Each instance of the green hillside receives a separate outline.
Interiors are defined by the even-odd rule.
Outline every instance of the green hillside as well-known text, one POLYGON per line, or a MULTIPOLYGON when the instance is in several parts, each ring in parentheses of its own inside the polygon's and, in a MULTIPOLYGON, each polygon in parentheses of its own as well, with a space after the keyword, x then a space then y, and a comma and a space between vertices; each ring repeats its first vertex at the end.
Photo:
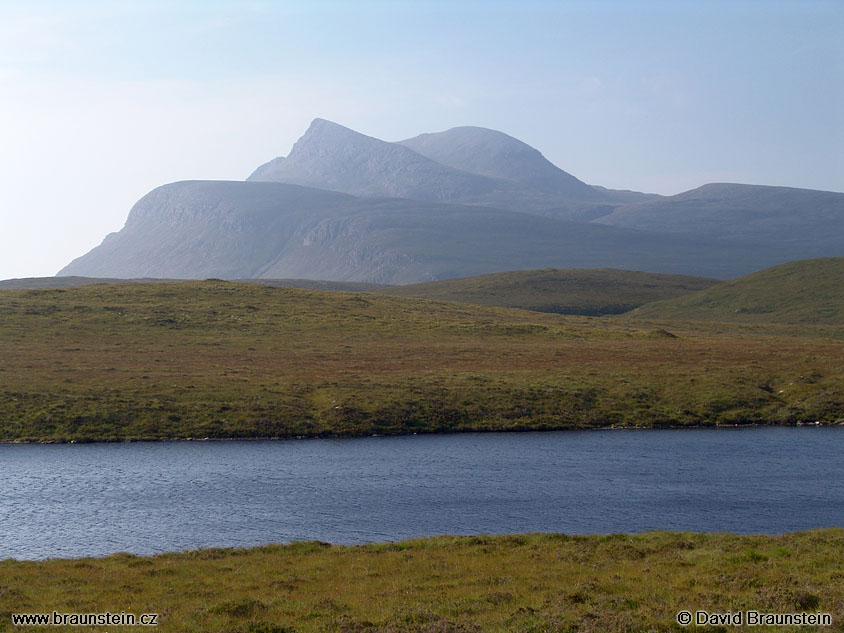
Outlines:
POLYGON ((145 439, 326 436, 444 432, 775 423, 844 422, 844 396, 840 382, 844 364, 840 327, 679 324, 636 321, 628 317, 594 318, 372 294, 304 290, 219 281, 82 286, 56 289, 0 291, 0 441, 71 441, 145 439))
POLYGON ((844 258, 824 258, 796 261, 766 269, 710 288, 694 294, 643 306, 634 312, 633 316, 649 318, 705 320, 768 323, 774 322, 837 325, 844 324, 844 258))
POLYGON ((593 316, 622 313, 649 302, 676 297, 706 289, 718 283, 715 279, 688 276, 650 273, 605 268, 599 269, 550 269, 513 271, 386 288, 379 292, 392 295, 464 302, 485 305, 511 307, 551 313, 589 315, 593 316))

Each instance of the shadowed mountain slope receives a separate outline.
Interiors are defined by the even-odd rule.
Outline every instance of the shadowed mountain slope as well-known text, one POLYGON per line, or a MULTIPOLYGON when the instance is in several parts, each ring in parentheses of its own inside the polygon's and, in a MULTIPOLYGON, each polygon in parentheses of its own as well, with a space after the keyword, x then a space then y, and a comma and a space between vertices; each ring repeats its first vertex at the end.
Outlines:
POLYGON ((715 279, 678 275, 670 275, 604 268, 600 269, 573 269, 565 270, 551 269, 514 271, 401 286, 393 286, 377 291, 386 294, 463 302, 486 305, 519 308, 544 312, 587 315, 592 316, 623 313, 643 304, 662 299, 677 297, 711 287, 719 282, 715 279))
POLYGON ((645 318, 755 322, 771 322, 844 325, 844 258, 823 258, 791 262, 765 269, 732 281, 724 282, 706 290, 678 298, 649 304, 636 309, 631 315, 645 318))
POLYGON ((133 208, 124 228, 87 254, 71 262, 58 275, 129 278, 152 277, 199 279, 210 277, 258 279, 300 278, 377 283, 409 283, 517 269, 610 267, 689 274, 693 272, 727 279, 774 262, 766 260, 767 254, 751 247, 733 248, 715 242, 556 219, 476 206, 438 204, 399 199, 357 198, 351 195, 279 183, 210 181, 188 181, 163 186, 144 196, 133 208))

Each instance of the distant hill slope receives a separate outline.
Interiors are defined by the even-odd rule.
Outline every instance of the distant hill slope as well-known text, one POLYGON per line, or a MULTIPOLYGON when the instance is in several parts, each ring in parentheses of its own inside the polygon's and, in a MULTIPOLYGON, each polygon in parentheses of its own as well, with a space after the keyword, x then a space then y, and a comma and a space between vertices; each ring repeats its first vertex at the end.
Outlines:
POLYGON ((622 313, 649 302, 680 296, 708 288, 718 283, 715 279, 688 276, 660 274, 603 268, 599 269, 574 269, 564 270, 552 269, 513 271, 386 288, 377 292, 393 295, 455 301, 494 306, 512 307, 544 312, 587 315, 593 316, 622 313))
POLYGON ((771 322, 844 325, 844 258, 823 258, 786 263, 763 270, 732 281, 725 282, 697 293, 674 299, 648 304, 633 311, 631 315, 646 318, 751 322, 771 322))
POLYGON ((150 281, 161 282, 170 280, 158 279, 153 280, 143 279, 132 279, 100 278, 76 276, 66 276, 62 277, 37 277, 9 279, 0 281, 0 289, 45 289, 60 288, 110 283, 142 283, 150 281))
POLYGON ((613 212, 593 221, 613 226, 655 231, 696 235, 725 240, 763 243, 780 250, 784 259, 802 259, 821 256, 844 256, 844 193, 782 187, 735 184, 708 184, 693 190, 662 199, 616 207, 613 212))
POLYGON ((410 283, 517 269, 609 267, 729 278, 777 262, 752 246, 737 248, 715 242, 586 223, 579 223, 477 206, 439 204, 399 199, 358 198, 345 194, 279 183, 207 181, 189 181, 162 186, 148 194, 134 206, 122 231, 107 236, 101 245, 62 269, 58 275, 130 278, 143 277, 253 279, 305 278, 376 283, 410 283))
POLYGON ((318 280, 302 279, 233 279, 234 282, 242 282, 282 288, 289 288, 311 290, 331 291, 354 292, 366 292, 379 290, 390 286, 385 284, 345 281, 318 280))
MULTIPOLYGON (((0 280, 0 290, 9 289, 50 289, 92 285, 99 284, 116 284, 178 282, 186 280, 154 278, 136 278, 132 279, 102 278, 71 276, 41 277, 0 280)), ((320 290, 334 290, 355 292, 372 291, 387 287, 381 284, 375 284, 352 282, 341 282, 299 279, 233 279, 237 281, 279 287, 320 290)))

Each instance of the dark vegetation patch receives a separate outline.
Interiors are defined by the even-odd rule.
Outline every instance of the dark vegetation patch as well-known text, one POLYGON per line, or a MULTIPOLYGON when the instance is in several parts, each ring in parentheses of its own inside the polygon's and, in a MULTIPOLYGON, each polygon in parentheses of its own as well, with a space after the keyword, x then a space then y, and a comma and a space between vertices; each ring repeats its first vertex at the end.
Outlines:
POLYGON ((714 279, 681 275, 651 273, 604 268, 600 269, 551 269, 512 271, 385 288, 377 292, 398 296, 414 297, 525 309, 542 312, 588 316, 600 316, 624 313, 649 302, 687 295, 711 287, 719 282, 714 279))

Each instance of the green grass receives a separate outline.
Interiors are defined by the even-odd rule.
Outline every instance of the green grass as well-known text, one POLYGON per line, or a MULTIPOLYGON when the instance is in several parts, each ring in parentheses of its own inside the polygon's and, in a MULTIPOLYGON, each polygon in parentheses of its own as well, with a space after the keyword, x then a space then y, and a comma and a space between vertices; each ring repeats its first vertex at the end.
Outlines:
POLYGON ((531 430, 625 426, 649 427, 757 423, 844 422, 844 331, 835 327, 677 324, 620 318, 590 318, 369 294, 311 291, 214 281, 188 283, 100 285, 48 290, 8 290, 0 292, 0 441, 68 441, 194 438, 334 436, 460 431, 531 430))
MULTIPOLYGON (((754 536, 658 532, 635 535, 586 536, 542 535, 447 537, 350 547, 311 542, 243 549, 212 549, 145 557, 117 554, 103 558, 33 562, 0 561, 0 631, 12 631, 10 614, 38 612, 81 613, 118 612, 161 614, 158 630, 245 633, 335 632, 340 633, 559 632, 727 631, 718 627, 679 627, 674 618, 680 610, 831 613, 834 626, 820 630, 842 631, 844 620, 844 529, 831 529, 776 536, 754 536)), ((54 627, 20 627, 18 631, 58 630, 54 627)), ((765 628, 780 631, 815 630, 810 628, 765 628)), ((759 628, 737 627, 728 630, 747 631, 759 628)), ((108 630, 139 630, 110 626, 108 630)))
POLYGON ((732 281, 722 283, 703 291, 681 297, 649 304, 635 310, 632 316, 676 320, 706 320, 730 322, 822 324, 844 325, 844 258, 822 258, 792 262, 763 270, 732 281))
POLYGON ((622 313, 649 302, 681 296, 708 288, 719 282, 713 279, 680 275, 661 274, 602 268, 598 269, 552 269, 513 271, 386 288, 378 292, 398 296, 415 297, 526 309, 543 312, 597 316, 622 313))

